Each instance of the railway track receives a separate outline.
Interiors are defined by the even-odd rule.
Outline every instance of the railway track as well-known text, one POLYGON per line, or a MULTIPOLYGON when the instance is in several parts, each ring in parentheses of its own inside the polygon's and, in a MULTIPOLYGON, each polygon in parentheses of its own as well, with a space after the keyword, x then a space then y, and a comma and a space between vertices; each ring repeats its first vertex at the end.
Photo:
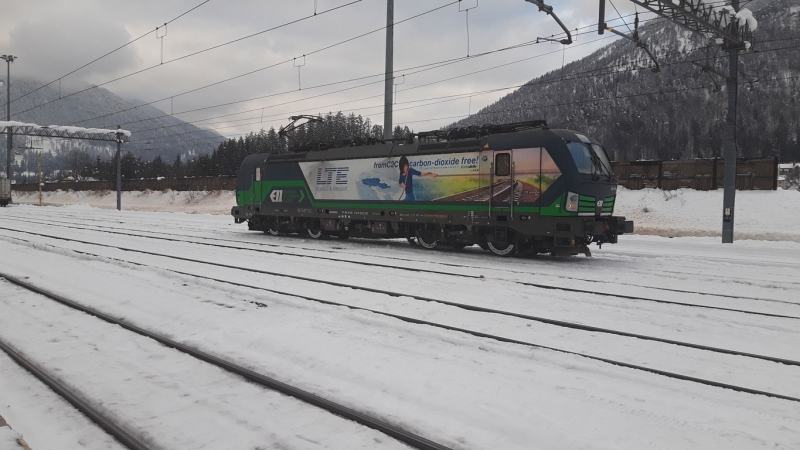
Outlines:
MULTIPOLYGON (((726 355, 739 356, 792 366, 800 366, 800 361, 713 347, 596 327, 545 318, 446 301, 446 300, 409 295, 404 293, 366 288, 352 285, 272 273, 255 269, 228 265, 194 259, 118 247, 110 245, 98 244, 61 237, 47 236, 51 238, 116 249, 217 267, 267 275, 284 276, 327 285, 346 288, 445 305, 473 312, 488 313, 588 332, 599 333, 651 341, 726 355)), ((405 322, 425 325, 503 342, 551 350, 587 358, 623 367, 640 370, 672 378, 754 394, 794 401, 800 401, 797 397, 745 387, 658 369, 617 360, 511 338, 408 316, 307 295, 213 277, 201 275, 185 271, 158 267, 180 275, 251 289, 289 296, 328 305, 341 306, 351 309, 365 311, 401 320, 405 322)), ((123 262, 144 266, 149 264, 116 258, 110 258, 123 262)), ((107 256, 80 251, 84 254, 109 260, 107 256)))
MULTIPOLYGON (((523 319, 586 331, 598 332, 642 339, 735 355, 745 356, 793 365, 800 365, 791 360, 738 352, 726 349, 661 338, 599 327, 595 327, 571 322, 477 306, 443 299, 417 295, 385 289, 379 289, 345 283, 324 280, 287 273, 271 271, 201 260, 162 253, 146 251, 117 245, 99 244, 94 242, 21 230, 16 230, 0 227, 1 229, 53 239, 110 248, 154 256, 242 271, 315 283, 367 292, 375 294, 383 294, 392 297, 406 297, 421 301, 438 303, 470 311, 484 312, 523 319)), ((723 308, 705 307, 730 312, 758 315, 783 319, 800 320, 800 317, 755 312, 723 308)), ((564 288, 530 283, 520 283, 539 288, 565 290, 564 288)), ((674 304, 693 307, 697 305, 649 299, 658 303, 674 304)), ((629 297, 613 294, 599 294, 622 298, 629 297)), ((579 290, 572 290, 576 292, 595 294, 591 292, 579 290)))
MULTIPOLYGON (((207 352, 192 347, 119 318, 44 289, 5 273, 0 273, 1 278, 19 287, 70 308, 87 314, 152 340, 256 384, 299 400, 313 406, 380 432, 412 447, 423 450, 447 450, 449 448, 418 435, 410 432, 395 424, 378 419, 289 384, 256 372, 207 352)), ((94 401, 85 399, 79 392, 59 381, 57 377, 43 369, 37 364, 16 350, 10 345, 0 340, 0 349, 6 353, 15 361, 61 396, 103 429, 131 450, 150 450, 153 446, 136 437, 109 415, 93 406, 94 401)))
MULTIPOLYGON (((204 238, 196 237, 215 242, 201 242, 185 239, 178 235, 173 238, 139 234, 128 231, 113 231, 94 228, 63 224, 57 225, 66 228, 89 231, 96 231, 111 234, 149 239, 187 243, 228 249, 250 251, 302 258, 307 258, 376 267, 380 267, 414 272, 477 279, 484 279, 484 275, 474 275, 406 267, 402 265, 383 264, 376 262, 354 261, 353 260, 312 255, 306 255, 276 250, 270 250, 221 244, 217 241, 254 244, 245 241, 232 241, 224 239, 204 238)), ((534 283, 515 280, 504 280, 520 285, 542 289, 576 293, 629 300, 674 305, 765 316, 800 320, 800 317, 786 314, 767 313, 762 311, 731 308, 630 295, 626 295, 553 285, 541 283, 534 283)), ((671 289, 663 289, 673 292, 720 296, 727 298, 747 299, 781 303, 793 305, 800 305, 799 303, 776 300, 729 296, 671 289)), ((473 268, 480 271, 484 268, 472 266, 458 266, 464 268, 473 268)), ((405 259, 390 257, 386 257, 400 261, 411 261, 405 259)), ((588 281, 573 277, 565 277, 560 278, 588 281)), ((517 273, 531 275, 527 272, 515 271, 517 273)), ((303 248, 303 250, 318 251, 320 250, 303 248)), ((30 223, 42 224, 40 222, 26 221, 30 223)), ((272 246, 273 244, 255 244, 272 246)))
MULTIPOLYGON (((562 279, 589 283, 640 288, 657 291, 696 295, 741 300, 747 300, 794 305, 800 305, 800 302, 795 302, 769 298, 708 292, 673 288, 615 281, 612 282, 601 280, 571 276, 546 274, 528 271, 522 271, 504 267, 502 271, 509 274, 555 276, 562 279)), ((102 231, 106 229, 131 232, 142 232, 180 238, 174 240, 187 242, 186 237, 221 242, 254 245, 262 247, 278 248, 290 250, 300 250, 316 252, 323 252, 327 249, 262 242, 256 242, 249 240, 237 240, 218 237, 195 236, 159 231, 140 230, 120 227, 102 226, 86 224, 95 228, 83 228, 87 230, 102 231)), ((436 261, 436 265, 461 269, 486 270, 496 270, 496 268, 486 266, 462 264, 445 261, 436 261)), ((382 255, 381 259, 391 260, 400 262, 419 263, 418 259, 405 258, 387 255, 382 255)), ((48 218, 48 224, 56 223, 71 226, 78 229, 73 222, 64 222, 48 218)), ((405 248, 408 244, 393 242, 381 242, 380 245, 387 246, 397 246, 405 248)), ((37 224, 44 225, 40 220, 26 220, 15 217, 15 219, 37 224)), ((286 252, 287 255, 313 258, 314 256, 286 252)), ((349 240, 347 245, 359 245, 365 242, 355 240, 349 240)), ((150 236, 131 233, 130 236, 151 237, 150 236)), ((79 216, 67 216, 79 220, 85 220, 79 216)), ((688 272, 675 272, 681 275, 691 274, 688 272)), ((365 245, 374 245, 373 241, 367 241, 365 245)), ((334 258, 333 260, 351 261, 334 258)), ((636 297, 641 300, 647 300, 646 298, 636 297)), ((352 254, 356 256, 364 256, 361 254, 352 254)), ((512 279, 506 281, 519 282, 512 279)), ((484 257, 482 253, 476 256, 484 257)), ((205 230, 195 230, 201 232, 205 230)))

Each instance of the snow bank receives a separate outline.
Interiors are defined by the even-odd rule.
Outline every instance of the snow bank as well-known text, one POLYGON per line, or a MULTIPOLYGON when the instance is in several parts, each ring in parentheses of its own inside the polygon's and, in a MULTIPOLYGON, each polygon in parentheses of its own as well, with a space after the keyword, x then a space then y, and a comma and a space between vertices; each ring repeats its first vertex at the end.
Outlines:
MULTIPOLYGON (((671 237, 682 236, 721 236, 723 195, 723 190, 709 191, 699 191, 688 189, 673 191, 663 191, 655 189, 649 189, 633 191, 620 187, 616 204, 615 215, 620 215, 634 221, 637 234, 648 234, 671 237)), ((800 215, 800 191, 790 190, 776 191, 737 191, 734 231, 735 239, 749 239, 800 242, 800 227, 797 222, 800 215)))
MULTIPOLYGON (((235 194, 231 191, 168 191, 131 191, 122 193, 122 208, 126 210, 147 211, 160 211, 179 212, 197 214, 230 214, 231 207, 236 205, 235 194)), ((116 191, 64 191, 43 192, 43 204, 51 206, 78 205, 107 209, 116 209, 116 191)), ((13 192, 13 203, 28 204, 39 204, 38 192, 13 192)))
MULTIPOLYGON (((721 236, 723 190, 711 191, 697 191, 689 189, 666 191, 651 189, 633 191, 620 187, 616 204, 615 214, 634 220, 636 233, 669 237, 686 236, 721 236)), ((736 199, 735 238, 764 240, 800 242, 800 227, 797 219, 800 215, 800 192, 792 190, 772 191, 737 191, 736 199)), ((123 193, 122 206, 124 210, 179 212, 197 214, 212 214, 227 215, 236 202, 234 193, 230 191, 134 191, 123 193)), ((56 191, 44 193, 43 204, 55 206, 72 205, 110 209, 116 208, 116 193, 112 191, 87 192, 56 191)), ((38 204, 38 192, 26 193, 14 192, 14 203, 38 204)))
POLYGON ((23 448, 18 444, 18 439, 22 438, 13 431, 13 430, 6 426, 2 426, 4 427, 0 427, 0 450, 14 450, 23 448))

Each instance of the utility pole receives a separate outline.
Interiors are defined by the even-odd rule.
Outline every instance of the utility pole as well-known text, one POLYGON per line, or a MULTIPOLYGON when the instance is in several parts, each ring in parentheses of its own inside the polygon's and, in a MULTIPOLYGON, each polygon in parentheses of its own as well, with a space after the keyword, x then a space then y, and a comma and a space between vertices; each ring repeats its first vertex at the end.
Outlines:
POLYGON ((39 205, 41 208, 43 201, 43 184, 42 161, 42 154, 41 149, 39 149, 38 160, 38 181, 39 187, 38 185, 39 191, 39 205))
MULTIPOLYGON (((117 149, 116 153, 117 165, 117 180, 116 184, 117 192, 117 210, 120 211, 121 209, 121 189, 122 185, 121 168, 121 150, 122 134, 117 132, 117 149)), ((121 127, 119 124, 116 129, 120 129, 121 127)))
MULTIPOLYGON (((723 40, 723 50, 729 54, 729 71, 727 75, 712 68, 700 65, 705 70, 725 77, 728 94, 728 107, 723 144, 725 162, 723 208, 722 243, 733 243, 735 210, 734 205, 735 201, 737 153, 736 144, 736 114, 738 90, 738 70, 739 52, 748 49, 754 37, 753 33, 757 24, 751 23, 752 13, 740 10, 740 0, 731 0, 730 8, 716 8, 704 2, 681 0, 678 4, 671 0, 630 0, 631 2, 688 30, 704 36, 715 37, 723 40)), ((605 10, 605 0, 600 0, 601 15, 605 10)))
MULTIPOLYGON (((725 162, 724 177, 722 244, 734 242, 734 211, 737 175, 736 122, 736 116, 738 93, 738 64, 741 45, 726 38, 725 46, 729 56, 729 75, 726 80, 726 85, 728 93, 728 108, 726 121, 725 134, 723 145, 725 162)), ((739 0, 732 0, 732 7, 739 12, 739 0)))
POLYGON ((393 135, 393 106, 392 102, 393 98, 393 81, 394 77, 393 70, 393 43, 394 7, 394 0, 387 0, 387 15, 386 38, 386 52, 385 75, 385 99, 384 122, 384 139, 392 139, 393 135))
MULTIPOLYGON (((7 87, 6 120, 11 121, 10 106, 11 101, 10 98, 10 63, 14 61, 17 57, 10 55, 2 55, 0 58, 7 62, 7 76, 6 83, 7 87)), ((7 130, 7 165, 6 170, 7 178, 11 180, 12 144, 13 136, 10 126, 7 130)))

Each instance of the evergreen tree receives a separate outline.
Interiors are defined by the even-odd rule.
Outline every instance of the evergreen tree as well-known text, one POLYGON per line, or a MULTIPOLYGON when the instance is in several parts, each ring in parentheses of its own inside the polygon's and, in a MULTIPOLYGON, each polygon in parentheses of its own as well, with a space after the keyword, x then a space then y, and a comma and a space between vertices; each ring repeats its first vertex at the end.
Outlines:
POLYGON ((183 168, 183 164, 181 159, 181 155, 179 154, 176 158, 173 164, 172 169, 172 175, 177 178, 179 178, 184 175, 183 174, 184 169, 183 168))

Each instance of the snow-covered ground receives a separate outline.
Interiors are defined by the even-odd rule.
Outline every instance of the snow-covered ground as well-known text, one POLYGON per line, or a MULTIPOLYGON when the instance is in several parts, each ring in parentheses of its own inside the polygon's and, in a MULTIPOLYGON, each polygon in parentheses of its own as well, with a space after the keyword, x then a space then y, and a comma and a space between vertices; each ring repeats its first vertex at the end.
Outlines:
MULTIPOLYGON (((141 211, 152 211, 181 212, 195 214, 230 214, 231 208, 236 205, 235 194, 231 191, 170 191, 137 191, 123 192, 121 201, 123 209, 141 211)), ((43 205, 48 206, 79 205, 107 209, 116 209, 116 191, 65 191, 59 190, 50 192, 43 192, 43 205)), ((13 196, 13 203, 39 205, 39 192, 20 192, 14 191, 13 196)))
MULTIPOLYGON (((638 234, 648 234, 671 237, 682 236, 721 236, 723 191, 698 191, 690 189, 683 189, 675 191, 663 191, 655 189, 635 190, 620 189, 615 214, 624 216, 634 221, 638 234)), ((800 190, 780 190, 774 191, 737 191, 735 201, 736 208, 734 230, 736 239, 747 239, 800 242, 800 190)))
MULTIPOLYGON (((689 236, 721 236, 721 231, 723 191, 698 191, 687 189, 668 191, 649 189, 633 191, 620 187, 617 200, 615 214, 634 220, 637 234, 655 235, 668 237, 689 236)), ((738 191, 736 196, 735 239, 747 239, 800 242, 800 190, 779 190, 775 191, 738 191)), ((141 211, 165 211, 198 214, 230 214, 231 207, 235 205, 235 195, 229 191, 198 192, 156 191, 123 192, 122 201, 123 209, 141 211)), ((95 192, 56 191, 44 193, 43 204, 52 206, 75 205, 85 205, 98 208, 116 209, 116 193, 111 191, 95 192)), ((14 192, 14 201, 21 204, 38 204, 38 193, 24 193, 14 192)))
MULTIPOLYGON (((800 399, 800 366, 593 331, 444 305, 445 301, 800 362, 800 230, 790 227, 800 209, 798 192, 738 192, 737 235, 762 228, 760 237, 779 241, 743 240, 723 246, 715 236, 721 204, 721 193, 683 192, 669 198, 658 191, 621 191, 617 213, 634 219, 639 229, 685 237, 627 236, 585 258, 498 259, 472 248, 462 252, 424 251, 396 241, 314 241, 297 237, 268 237, 232 223, 227 214, 234 199, 228 194, 210 194, 198 206, 163 193, 136 193, 123 196, 123 207, 184 212, 112 211, 114 196, 84 196, 77 205, 60 208, 16 205, 0 210, 0 271, 129 321, 399 426, 453 449, 707 449, 800 448, 800 403, 705 385, 581 357, 577 353, 800 399), (565 353, 401 321, 380 312, 434 322, 573 353, 565 353), (339 287, 280 275, 303 277, 355 286, 339 287), (322 304, 301 297, 313 297, 351 307, 322 304), (400 292, 400 296, 369 292, 365 288, 400 292), (590 291, 627 296, 598 296, 590 291)), ((227 376, 157 345, 0 281, 0 337, 43 365, 158 448, 402 448, 392 439, 227 376)), ((118 448, 73 410, 0 354, 0 413, 33 448, 118 448)), ((68 203, 75 193, 53 193, 46 203, 68 203)))

